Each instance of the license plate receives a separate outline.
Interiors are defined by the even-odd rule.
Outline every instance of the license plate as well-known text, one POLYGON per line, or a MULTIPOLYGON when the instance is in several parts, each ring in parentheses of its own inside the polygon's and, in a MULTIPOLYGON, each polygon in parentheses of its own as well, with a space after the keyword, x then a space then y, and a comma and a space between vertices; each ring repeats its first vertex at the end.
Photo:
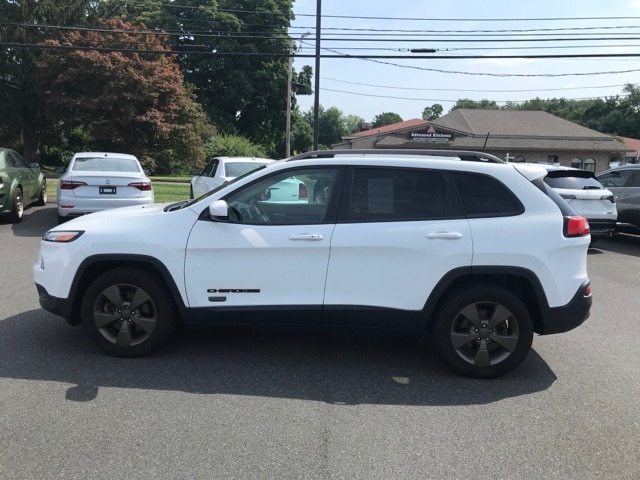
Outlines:
POLYGON ((102 186, 100 187, 99 188, 99 193, 102 194, 116 194, 116 187, 114 186, 102 186))

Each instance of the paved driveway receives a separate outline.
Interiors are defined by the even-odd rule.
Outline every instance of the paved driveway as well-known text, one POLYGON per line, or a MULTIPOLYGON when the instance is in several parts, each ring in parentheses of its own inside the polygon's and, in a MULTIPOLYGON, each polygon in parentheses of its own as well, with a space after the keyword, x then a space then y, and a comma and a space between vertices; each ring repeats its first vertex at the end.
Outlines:
POLYGON ((0 316, 0 479, 366 479, 640 479, 640 294, 640 237, 622 237, 598 243, 587 259, 595 293, 592 317, 581 328, 562 335, 535 338, 532 353, 516 371, 492 382, 455 377, 416 341, 404 338, 259 331, 181 332, 166 349, 151 357, 130 360, 105 357, 90 344, 81 331, 39 308, 30 269, 37 256, 39 236, 56 222, 55 209, 50 205, 27 210, 25 220, 19 225, 0 224, 1 261, 0 316))

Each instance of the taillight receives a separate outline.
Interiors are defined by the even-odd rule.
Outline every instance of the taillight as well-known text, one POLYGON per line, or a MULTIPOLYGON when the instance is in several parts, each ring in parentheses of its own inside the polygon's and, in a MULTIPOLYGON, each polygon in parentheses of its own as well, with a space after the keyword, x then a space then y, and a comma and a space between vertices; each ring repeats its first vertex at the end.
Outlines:
POLYGON ((142 191, 150 191, 152 190, 152 186, 150 182, 132 182, 134 183, 130 183, 127 185, 133 187, 137 188, 142 191))
POLYGON ((592 291, 591 286, 589 283, 584 289, 583 292, 583 296, 585 297, 589 297, 592 295, 592 291))
POLYGON ((308 193, 306 185, 304 183, 300 183, 299 186, 298 199, 308 199, 308 193))
POLYGON ((72 190, 80 186, 84 186, 88 185, 85 182, 62 180, 60 184, 60 189, 65 189, 72 190))
POLYGON ((590 234, 590 227, 587 219, 581 216, 565 216, 564 219, 564 235, 568 237, 572 237, 585 236, 590 234))
POLYGON ((615 199, 613 195, 603 195, 601 198, 601 200, 608 200, 612 203, 615 203, 615 199))

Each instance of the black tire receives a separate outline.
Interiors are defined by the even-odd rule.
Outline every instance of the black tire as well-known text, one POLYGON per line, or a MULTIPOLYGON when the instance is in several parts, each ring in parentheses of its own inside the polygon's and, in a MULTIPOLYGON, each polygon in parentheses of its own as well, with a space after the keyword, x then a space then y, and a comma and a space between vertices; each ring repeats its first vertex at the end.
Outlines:
POLYGON ((24 212, 24 201, 22 189, 18 187, 14 192, 13 203, 11 211, 9 215, 9 221, 12 223, 17 223, 23 220, 24 212))
POLYGON ((448 297, 437 313, 433 323, 432 338, 434 345, 447 365, 455 371, 464 376, 476 378, 494 378, 507 373, 519 365, 530 351, 533 338, 533 326, 529 311, 520 299, 504 288, 493 286, 475 286, 464 291, 448 297))
POLYGON ((88 335, 97 346, 108 354, 121 357, 136 357, 149 354, 166 343, 175 329, 177 314, 172 298, 167 288, 147 272, 131 268, 119 268, 104 273, 93 281, 83 296, 81 308, 81 317, 83 326, 88 335))
POLYGON ((45 178, 42 183, 40 193, 36 202, 35 203, 36 206, 42 206, 46 205, 47 201, 46 180, 45 178))

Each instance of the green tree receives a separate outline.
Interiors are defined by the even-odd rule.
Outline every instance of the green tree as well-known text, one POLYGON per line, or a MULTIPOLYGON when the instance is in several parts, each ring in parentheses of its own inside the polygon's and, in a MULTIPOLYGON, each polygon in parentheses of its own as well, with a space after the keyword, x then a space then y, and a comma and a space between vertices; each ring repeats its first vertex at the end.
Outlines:
POLYGON ((345 117, 344 122, 346 127, 347 135, 355 133, 359 131, 359 126, 365 121, 362 117, 355 115, 349 115, 345 117))
POLYGON ((302 153, 311 150, 313 146, 313 130, 310 124, 299 111, 294 111, 292 115, 291 130, 291 141, 292 151, 295 153, 302 153))
MULTIPOLYGON (((108 4, 112 11, 134 22, 143 22, 151 27, 184 34, 171 36, 172 47, 186 52, 178 57, 186 81, 195 86, 195 94, 212 121, 221 131, 238 133, 266 146, 275 154, 279 151, 284 152, 285 117, 286 111, 288 61, 287 57, 274 57, 269 54, 287 54, 289 50, 288 28, 293 17, 292 0, 185 0, 178 2, 162 0, 152 4, 133 3, 109 0, 108 4), (209 51, 209 54, 195 54, 194 51, 209 51)), ((309 66, 294 76, 294 94, 310 94, 311 71, 309 66)))
POLYGON ((223 135, 215 136, 204 145, 204 150, 207 158, 218 156, 236 156, 259 157, 263 158, 267 156, 266 150, 260 145, 254 143, 248 138, 237 135, 223 135))
POLYGON ((480 101, 477 101, 466 98, 458 100, 451 109, 451 111, 458 109, 500 109, 500 108, 496 101, 484 99, 480 101))
MULTIPOLYGON (((44 116, 45 108, 36 92, 34 81, 34 66, 43 54, 42 50, 26 46, 24 47, 4 47, 0 49, 0 116, 3 120, 0 124, 0 144, 6 145, 21 146, 25 157, 30 160, 37 156, 46 136, 49 132, 44 116)), ((0 42, 28 45, 36 44, 48 38, 58 38, 58 31, 46 28, 36 28, 37 25, 61 25, 68 24, 83 25, 91 15, 93 2, 89 0, 70 0, 63 2, 56 0, 0 0, 0 42)))
POLYGON ((443 105, 435 103, 429 107, 425 107, 422 114, 422 118, 429 121, 434 120, 438 118, 442 115, 443 109, 443 105))
MULTIPOLYGON (((332 144, 340 142, 342 138, 350 133, 347 127, 345 118, 341 110, 335 107, 331 107, 325 110, 321 104, 319 107, 318 141, 318 145, 320 149, 330 148, 332 144)), ((314 119, 313 108, 304 114, 305 118, 312 128, 314 119)))
MULTIPOLYGON (((84 125, 88 130, 95 149, 113 149, 135 153, 150 168, 160 173, 167 173, 177 168, 183 170, 200 161, 202 156, 202 137, 208 134, 206 116, 185 85, 179 67, 172 56, 163 54, 145 54, 88 50, 52 50, 47 51, 39 61, 35 76, 40 96, 47 107, 47 117, 50 123, 69 130, 84 125)), ((162 51, 166 47, 155 34, 126 33, 134 27, 117 19, 100 23, 105 30, 119 30, 113 33, 90 31, 72 31, 64 35, 62 42, 73 45, 120 49, 124 44, 133 49, 162 51)), ((45 43, 52 47, 60 45, 60 41, 50 40, 45 43)))
POLYGON ((403 121, 399 114, 391 112, 386 112, 376 115, 372 123, 372 128, 378 128, 383 126, 395 124, 403 121))

